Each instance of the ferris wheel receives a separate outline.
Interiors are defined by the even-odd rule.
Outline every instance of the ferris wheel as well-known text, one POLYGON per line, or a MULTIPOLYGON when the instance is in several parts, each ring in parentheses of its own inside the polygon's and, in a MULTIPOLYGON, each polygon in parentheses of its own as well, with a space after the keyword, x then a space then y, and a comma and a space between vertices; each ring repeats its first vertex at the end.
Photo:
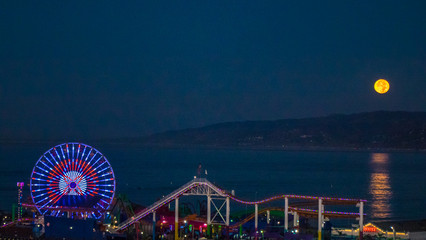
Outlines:
POLYGON ((56 216, 60 216, 67 212, 71 212, 80 214, 85 217, 89 217, 100 218, 104 212, 108 209, 113 200, 115 192, 115 180, 114 173, 110 164, 104 155, 94 148, 90 146, 80 143, 65 143, 51 148, 42 155, 34 166, 31 176, 30 185, 31 196, 35 205, 41 214, 48 214, 56 216))

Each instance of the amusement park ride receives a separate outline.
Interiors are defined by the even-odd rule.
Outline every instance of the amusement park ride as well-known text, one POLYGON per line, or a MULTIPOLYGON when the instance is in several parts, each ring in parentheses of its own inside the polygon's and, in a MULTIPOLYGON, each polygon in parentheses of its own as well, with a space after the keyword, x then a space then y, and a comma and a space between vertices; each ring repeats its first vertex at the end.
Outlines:
MULTIPOLYGON (((31 176, 30 189, 32 200, 31 204, 22 204, 22 207, 36 209, 41 216, 58 217, 74 219, 97 219, 101 221, 107 218, 113 206, 117 205, 118 200, 114 198, 116 185, 113 169, 104 155, 91 146, 81 143, 65 143, 51 148, 42 155, 34 166, 31 176)), ((357 199, 336 198, 294 195, 280 195, 258 201, 245 201, 238 198, 233 194, 218 187, 206 179, 194 177, 192 180, 151 205, 137 212, 132 209, 128 211, 128 218, 116 224, 109 224, 106 231, 114 233, 122 233, 139 223, 144 218, 150 216, 153 221, 153 239, 155 239, 156 212, 162 207, 174 202, 175 208, 175 216, 174 237, 178 240, 179 218, 179 199, 184 196, 203 196, 207 199, 205 223, 208 230, 213 225, 221 225, 228 229, 238 227, 253 219, 257 238, 259 214, 266 213, 269 224, 269 212, 277 208, 264 208, 259 211, 259 207, 270 202, 284 200, 284 208, 279 208, 284 214, 284 230, 289 231, 289 214, 293 215, 294 222, 293 226, 297 225, 299 216, 318 218, 318 239, 321 239, 324 218, 351 218, 359 220, 359 232, 361 239, 364 222, 364 206, 365 200, 357 199), (238 223, 230 224, 230 201, 241 204, 254 206, 254 213, 238 223), (323 208, 330 205, 353 205, 360 209, 356 212, 345 212, 327 211, 323 208)))
POLYGON ((81 143, 64 143, 50 149, 42 155, 35 165, 31 174, 30 187, 31 195, 34 205, 42 215, 61 216, 65 214, 72 215, 76 214, 86 218, 94 218, 98 219, 102 217, 104 212, 108 209, 114 198, 115 190, 115 180, 114 173, 108 160, 99 151, 92 147, 81 143))

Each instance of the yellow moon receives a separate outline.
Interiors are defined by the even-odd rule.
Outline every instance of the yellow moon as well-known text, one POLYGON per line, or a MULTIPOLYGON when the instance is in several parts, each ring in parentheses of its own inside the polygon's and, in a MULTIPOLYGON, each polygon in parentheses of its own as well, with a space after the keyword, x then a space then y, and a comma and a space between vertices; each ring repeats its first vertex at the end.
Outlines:
POLYGON ((388 92, 388 91, 390 87, 389 82, 384 79, 380 79, 375 82, 374 87, 375 91, 379 93, 379 94, 383 94, 387 92, 388 92))

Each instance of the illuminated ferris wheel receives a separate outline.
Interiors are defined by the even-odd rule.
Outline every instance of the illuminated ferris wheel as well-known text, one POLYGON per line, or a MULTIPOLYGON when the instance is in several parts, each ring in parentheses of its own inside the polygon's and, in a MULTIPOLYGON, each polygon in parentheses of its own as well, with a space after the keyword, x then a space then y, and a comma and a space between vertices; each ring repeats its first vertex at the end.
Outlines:
POLYGON ((99 151, 92 147, 81 143, 65 143, 54 147, 43 154, 39 159, 33 169, 30 182, 31 194, 34 203, 41 214, 48 214, 56 216, 60 216, 66 212, 78 213, 85 217, 90 217, 99 218, 108 208, 113 200, 115 192, 115 180, 114 173, 110 164, 106 158, 99 151))

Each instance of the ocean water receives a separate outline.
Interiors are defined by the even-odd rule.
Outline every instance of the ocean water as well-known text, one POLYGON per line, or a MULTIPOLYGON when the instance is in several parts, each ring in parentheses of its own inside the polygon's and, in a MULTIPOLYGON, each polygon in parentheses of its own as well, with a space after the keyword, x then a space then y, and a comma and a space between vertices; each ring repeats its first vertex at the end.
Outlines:
MULTIPOLYGON (((402 152, 363 152, 289 151, 237 150, 188 149, 167 149, 120 146, 116 145, 95 145, 94 147, 104 154, 114 169, 117 184, 116 193, 126 194, 131 201, 147 206, 189 181, 197 174, 197 166, 201 163, 208 180, 227 190, 235 190, 235 196, 245 200, 258 200, 278 194, 292 194, 367 199, 365 210, 368 220, 379 219, 426 219, 426 153, 402 152)), ((12 205, 17 199, 16 182, 22 181, 28 184, 33 167, 40 155, 53 146, 49 144, 2 144, 0 148, 0 209, 10 211, 12 205)), ((24 189, 24 198, 30 198, 28 185, 24 189)), ((353 206, 348 210, 356 212, 357 208, 353 206)), ((239 207, 234 204, 230 207, 234 209, 239 207)))

